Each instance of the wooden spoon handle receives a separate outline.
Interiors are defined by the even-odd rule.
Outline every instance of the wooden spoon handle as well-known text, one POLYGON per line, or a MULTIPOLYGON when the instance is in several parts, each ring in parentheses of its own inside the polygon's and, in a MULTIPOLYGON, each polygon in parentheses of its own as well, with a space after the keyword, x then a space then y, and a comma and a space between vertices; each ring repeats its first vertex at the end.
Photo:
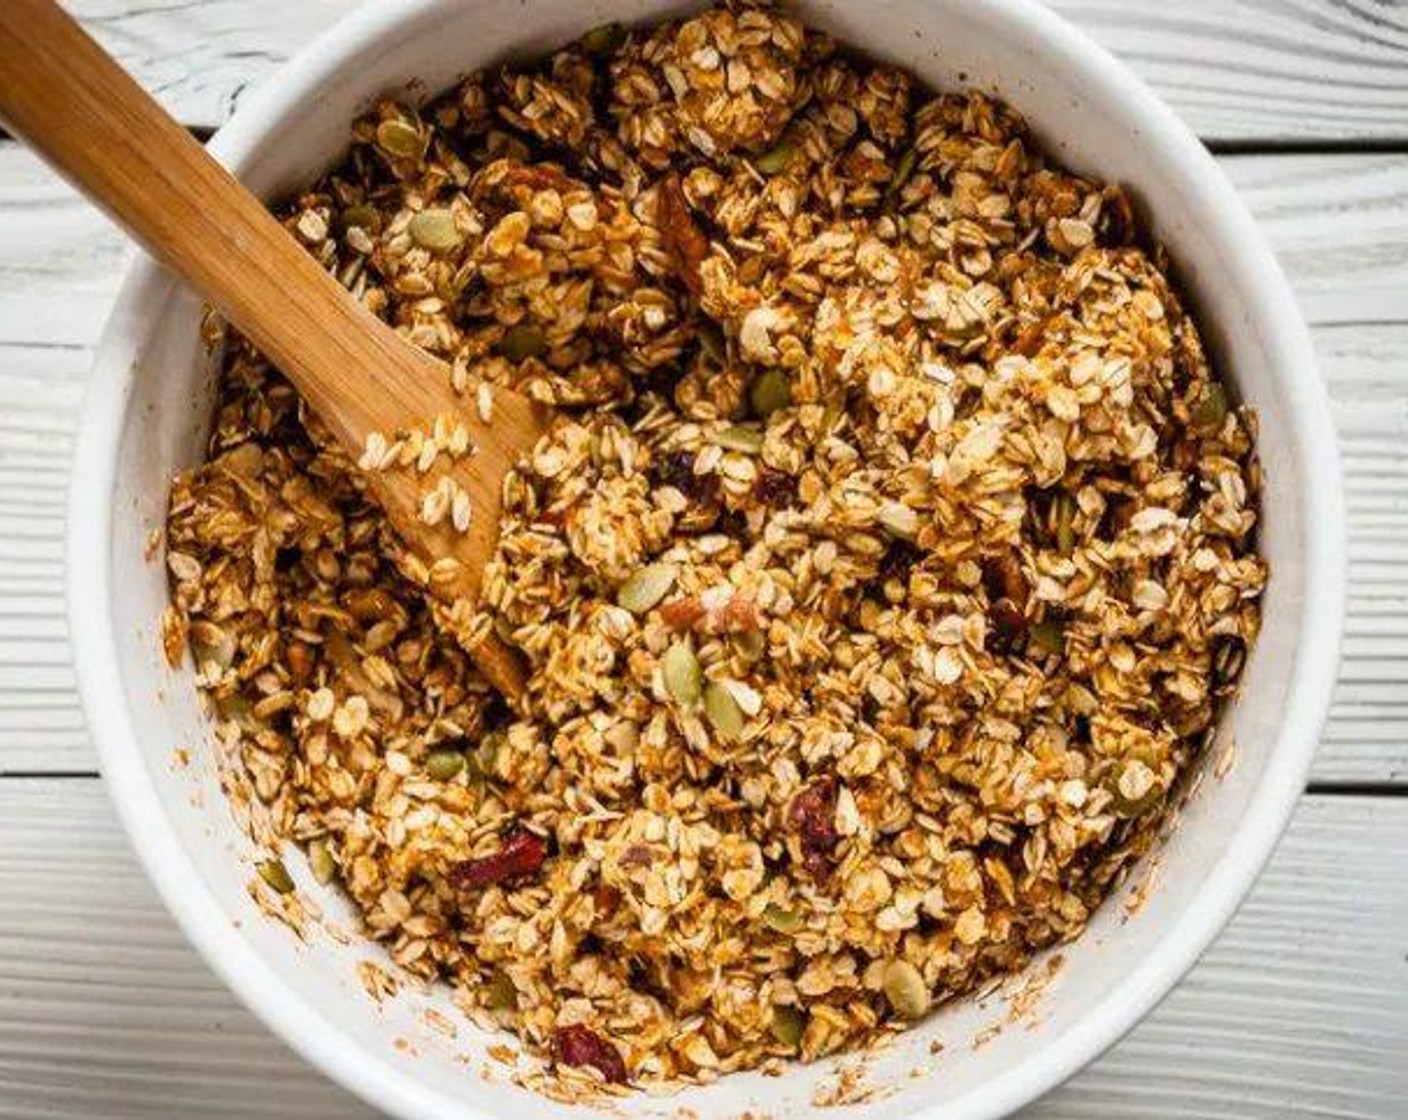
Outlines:
MULTIPOLYGON (((356 456, 368 434, 441 415, 449 392, 447 367, 417 350, 363 308, 265 209, 51 0, 0 0, 0 120, 129 231, 137 241, 214 305, 287 375, 335 437, 356 456)), ((478 469, 461 473, 480 514, 469 561, 444 591, 472 595, 496 534, 499 488, 506 465, 535 438, 544 420, 527 399, 500 393, 495 424, 475 427, 478 469)), ((419 498, 410 485, 379 472, 370 483, 392 520, 428 563, 454 549, 442 528, 437 539, 415 521, 419 498)), ((515 653, 491 634, 470 652, 483 674, 513 702, 524 695, 524 670, 515 653)))
POLYGON ((289 376, 336 435, 355 447, 373 425, 349 406, 348 380, 358 382, 364 397, 379 354, 388 357, 382 369, 404 367, 406 343, 369 313, 295 241, 265 209, 51 0, 0 0, 0 120, 124 226, 147 250, 213 303, 289 376))

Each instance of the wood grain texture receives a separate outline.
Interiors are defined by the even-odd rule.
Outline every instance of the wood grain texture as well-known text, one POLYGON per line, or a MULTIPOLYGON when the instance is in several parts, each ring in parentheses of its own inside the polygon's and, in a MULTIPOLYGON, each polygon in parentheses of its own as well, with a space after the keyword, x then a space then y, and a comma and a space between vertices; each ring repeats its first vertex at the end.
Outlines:
MULTIPOLYGON (((1314 776, 1324 782, 1408 781, 1408 458, 1408 208, 1408 156, 1224 156, 1225 165, 1281 256, 1311 323, 1334 405, 1347 477, 1352 559, 1349 624, 1340 689, 1314 776)), ((128 249, 115 228, 15 144, 0 144, 0 337, 0 773, 86 771, 95 766, 77 708, 62 618, 62 535, 69 455, 91 347, 116 288, 128 249)))
MULTIPOLYGON (((1371 0, 1188 0, 1175 4, 1118 0, 1053 0, 1053 7, 1123 59, 1168 100, 1203 137, 1230 143, 1408 138, 1408 17, 1400 4, 1371 0)), ((210 127, 225 121, 241 97, 336 19, 357 6, 355 0, 68 0, 67 6, 187 124, 210 127)))
MULTIPOLYGON (((12 780, 0 784, 0 971, 0 1118, 108 1118, 149 1116, 359 1118, 373 1114, 301 1063, 241 1008, 182 939, 132 858, 97 781, 12 780)), ((1408 894, 1383 890, 1408 859, 1408 799, 1312 798, 1303 803, 1268 872, 1221 940, 1160 1009, 1107 1056, 1031 1111, 1031 1120, 1277 1118, 1287 1114, 1391 1118, 1407 1095, 1408 967, 1404 957, 1408 894)))

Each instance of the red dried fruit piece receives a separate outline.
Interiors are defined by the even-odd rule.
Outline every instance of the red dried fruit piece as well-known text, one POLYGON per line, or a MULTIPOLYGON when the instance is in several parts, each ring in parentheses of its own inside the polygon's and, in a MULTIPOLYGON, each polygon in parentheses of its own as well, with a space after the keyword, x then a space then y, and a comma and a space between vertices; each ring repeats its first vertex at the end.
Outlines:
POLYGON ((983 581, 990 603, 987 613, 989 629, 989 648, 996 652, 1004 652, 1014 647, 1027 631, 1025 608, 1030 595, 1030 588, 1015 553, 1007 552, 986 559, 983 564, 983 581))
POLYGON ((516 827, 506 835, 499 851, 488 856, 462 861, 449 872, 450 882, 459 889, 468 890, 504 882, 517 877, 536 873, 547 859, 547 847, 542 838, 524 828, 516 827))
POLYGON ((609 919, 615 912, 620 904, 622 897, 620 890, 612 885, 599 881, 590 891, 597 916, 603 919, 609 919))
POLYGON ((618 1050, 594 1031, 583 1025, 578 1024, 555 1028, 552 1039, 553 1059, 559 1064, 569 1066, 585 1066, 596 1069, 608 1083, 624 1084, 628 1079, 626 1066, 618 1050))
POLYGON ((830 873, 834 850, 841 839, 834 822, 837 794, 837 786, 834 777, 827 776, 820 779, 794 797, 789 812, 789 821, 798 832, 806 869, 816 878, 821 878, 830 873))
POLYGON ((1019 561, 1014 553, 1006 552, 986 559, 983 563, 983 580, 990 602, 1005 598, 1010 599, 1020 609, 1025 609, 1029 594, 1029 587, 1019 561))
POLYGON ((771 507, 788 507, 796 500, 798 492, 798 482, 793 476, 764 466, 758 474, 753 486, 753 495, 759 501, 771 507))
POLYGON ((691 295, 698 297, 702 289, 700 266, 708 253, 709 241, 692 218, 678 175, 671 174, 660 182, 657 192, 657 218, 665 248, 675 259, 682 280, 691 295))
POLYGON ((1026 620, 1023 613, 1010 598, 1003 597, 992 604, 988 609, 987 616, 989 630, 988 647, 995 653, 1007 652, 1013 648, 1026 631, 1026 620))

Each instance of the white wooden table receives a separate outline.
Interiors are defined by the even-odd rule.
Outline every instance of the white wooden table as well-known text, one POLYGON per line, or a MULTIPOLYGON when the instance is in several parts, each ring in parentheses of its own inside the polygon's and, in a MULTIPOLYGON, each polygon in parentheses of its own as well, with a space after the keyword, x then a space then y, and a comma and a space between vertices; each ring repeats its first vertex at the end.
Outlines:
MULTIPOLYGON (((1059 0, 1058 7, 1121 55, 1163 92, 1214 149, 1272 239, 1311 322, 1335 407, 1346 474, 1351 537, 1350 615, 1337 699, 1306 797, 1272 865, 1228 931, 1163 1006, 1102 1060, 1031 1110, 1032 1117, 1408 1117, 1408 0, 1059 0)), ((90 354, 130 250, 114 228, 14 143, 0 137, 0 1117, 368 1117, 371 1111, 306 1067, 235 1001, 182 939, 134 862, 105 797, 77 701, 63 615, 61 544, 69 460, 90 354)), ((210 130, 286 57, 353 5, 351 0, 68 0, 87 25, 193 129, 210 130)))

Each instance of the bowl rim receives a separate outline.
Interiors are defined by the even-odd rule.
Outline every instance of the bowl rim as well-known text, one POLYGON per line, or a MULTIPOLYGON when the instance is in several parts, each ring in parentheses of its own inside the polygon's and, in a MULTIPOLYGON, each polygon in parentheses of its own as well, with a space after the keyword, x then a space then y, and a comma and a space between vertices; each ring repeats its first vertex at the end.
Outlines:
MULTIPOLYGON (((1286 362, 1276 382, 1286 404, 1290 450, 1322 484, 1305 489, 1305 593, 1301 602, 1300 643, 1274 745, 1278 765, 1269 768, 1226 850, 1203 883, 1199 905, 1186 908, 1123 985, 1054 1042, 1014 1068, 954 1101, 917 1110, 915 1119, 987 1120, 1007 1114, 1059 1085, 1121 1038, 1175 986, 1232 917, 1272 852, 1303 790, 1329 705, 1338 663, 1346 579, 1345 525, 1338 452, 1325 389, 1317 373, 1310 335, 1279 264, 1225 174, 1187 126, 1125 65, 1037 0, 985 0, 994 17, 1011 22, 1105 95, 1126 100, 1147 128, 1146 140, 1181 166, 1202 212, 1212 214, 1259 318, 1279 324, 1286 362)), ((402 1117, 495 1120, 470 1099, 451 1099, 360 1044, 311 1003, 285 989, 258 951, 220 913, 215 898, 180 843, 143 761, 121 687, 115 638, 108 624, 113 596, 109 556, 122 417, 136 377, 129 346, 150 319, 142 312, 175 282, 143 255, 129 269, 97 346, 77 436, 70 485, 66 547, 68 621, 81 700, 108 789, 133 846, 168 910, 211 968, 260 1020, 323 1074, 387 1113, 402 1117)), ((404 20, 442 0, 385 0, 356 10, 315 39, 249 98, 208 144, 222 162, 235 166, 248 159, 271 126, 340 70, 365 46, 394 32, 404 20)))

